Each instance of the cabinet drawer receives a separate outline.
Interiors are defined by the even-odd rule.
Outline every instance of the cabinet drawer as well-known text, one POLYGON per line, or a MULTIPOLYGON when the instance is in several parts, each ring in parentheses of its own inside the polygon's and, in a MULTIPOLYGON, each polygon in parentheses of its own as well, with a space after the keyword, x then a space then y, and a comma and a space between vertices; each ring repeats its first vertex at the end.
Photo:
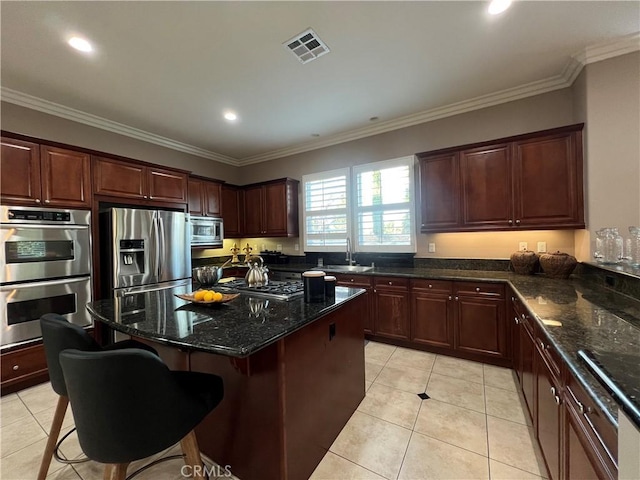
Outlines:
POLYGON ((504 297, 504 285, 495 283, 473 282, 455 282, 455 291, 456 295, 470 295, 486 297, 504 297))
POLYGON ((336 278, 337 284, 343 286, 349 286, 365 288, 371 287, 372 283, 371 277, 367 276, 360 275, 340 274, 333 274, 336 278))
POLYGON ((618 445, 617 430, 607 419, 597 406, 591 397, 572 374, 568 372, 566 381, 565 394, 565 400, 568 405, 574 412, 584 431, 587 435, 591 444, 596 448, 596 452, 602 463, 606 465, 609 470, 617 470, 617 450, 618 445))
POLYGON ((398 288, 407 289, 409 285, 409 279, 400 277, 374 277, 374 288, 398 288))
POLYGON ((47 370, 46 358, 43 345, 37 345, 1 354, 1 380, 3 384, 6 382, 37 373, 42 372, 47 370))
POLYGON ((411 285, 412 289, 419 290, 423 290, 426 292, 441 293, 450 294, 453 289, 453 282, 449 281, 439 280, 415 279, 411 281, 411 285))
POLYGON ((536 326, 535 342, 538 348, 549 365, 552 371, 556 376, 560 376, 560 365, 562 365, 562 360, 559 353, 550 341, 546 334, 542 330, 542 329, 536 326))

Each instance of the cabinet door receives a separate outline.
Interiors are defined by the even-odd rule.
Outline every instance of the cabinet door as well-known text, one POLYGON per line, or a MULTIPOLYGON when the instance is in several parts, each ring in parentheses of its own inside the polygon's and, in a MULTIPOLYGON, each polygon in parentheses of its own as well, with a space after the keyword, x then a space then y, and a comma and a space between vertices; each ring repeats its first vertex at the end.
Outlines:
POLYGON ((513 364, 513 368, 520 383, 522 382, 521 372, 522 368, 521 366, 520 343, 520 314, 516 306, 518 301, 514 295, 511 295, 511 299, 508 307, 507 322, 511 324, 511 353, 513 364))
POLYGON ((222 217, 224 221, 224 233, 225 237, 237 237, 242 235, 241 220, 240 214, 242 206, 241 190, 233 186, 222 185, 221 192, 221 199, 222 203, 221 207, 222 211, 222 217))
POLYGON ((188 203, 189 213, 193 215, 204 215, 203 200, 203 181, 196 179, 191 179, 191 177, 188 181, 188 203))
POLYGON ((515 198, 514 207, 515 222, 517 226, 535 228, 558 225, 584 228, 582 175, 581 170, 581 132, 570 132, 522 141, 514 143, 513 165, 515 198))
POLYGON ((42 192, 43 202, 48 206, 75 207, 91 207, 91 178, 90 171, 91 165, 90 156, 84 153, 47 146, 40 146, 42 192))
POLYGON ((537 410, 536 433, 551 480, 558 480, 560 476, 560 459, 561 411, 561 394, 559 390, 559 382, 552 373, 550 368, 546 363, 540 352, 536 349, 535 360, 537 410))
POLYGON ((460 222, 460 183, 458 153, 432 156, 420 159, 420 181, 421 231, 435 231, 459 228, 460 222))
POLYGON ((0 179, 0 200, 5 204, 35 206, 41 203, 41 185, 39 151, 39 146, 34 143, 2 137, 1 142, 0 167, 1 172, 0 179))
POLYGON ((481 355, 502 358, 507 357, 506 336, 506 326, 503 299, 483 298, 460 296, 455 301, 456 311, 454 317, 455 349, 481 355))
POLYGON ((364 329, 365 333, 373 333, 375 320, 374 321, 373 314, 374 306, 372 305, 374 296, 372 284, 372 280, 371 276, 361 275, 335 274, 338 286, 342 286, 356 288, 362 288, 366 290, 366 295, 367 301, 362 303, 364 303, 366 307, 360 314, 364 317, 364 329))
POLYGON ((442 347, 453 348, 454 341, 453 328, 451 305, 451 296, 448 294, 438 294, 428 293, 421 291, 412 290, 411 317, 411 340, 417 343, 442 347))
POLYGON ((0 356, 1 376, 1 387, 3 394, 12 392, 48 380, 48 373, 46 359, 43 345, 39 344, 4 353, 0 356))
POLYGON ((508 227, 513 225, 511 167, 509 143, 488 147, 484 147, 460 152, 460 164, 462 184, 462 219, 463 227, 470 227, 474 229, 491 229, 508 227))
POLYGON ((287 235, 287 192, 285 183, 264 184, 264 189, 263 206, 265 225, 263 225, 264 233, 270 235, 287 235))
POLYGON ((146 168, 137 164, 124 162, 106 158, 98 157, 93 157, 93 179, 94 193, 98 194, 137 199, 147 198, 146 177, 146 168))
POLYGON ((534 412, 534 397, 535 389, 534 366, 534 357, 536 350, 533 337, 524 323, 521 322, 519 327, 520 335, 520 360, 521 369, 520 374, 521 382, 521 386, 530 419, 533 420, 534 412))
POLYGON ((148 168, 148 193, 149 199, 180 203, 186 203, 187 199, 187 188, 188 178, 186 174, 174 171, 156 168, 148 168))
POLYGON ((408 279, 387 277, 374 277, 374 297, 375 301, 374 308, 374 334, 399 339, 409 339, 410 333, 410 329, 408 279))
POLYGON ((594 480, 598 480, 602 478, 616 478, 613 476, 609 476, 609 471, 604 470, 601 476, 598 474, 598 470, 594 467, 592 458, 587 452, 585 445, 589 445, 588 437, 584 433, 582 429, 581 424, 572 408, 567 406, 565 413, 565 455, 564 478, 569 479, 594 480))
POLYGON ((262 186, 254 186, 248 187, 244 190, 244 206, 245 236, 260 236, 264 234, 262 217, 263 199, 262 200, 263 191, 262 186))
POLYGON ((220 217, 222 213, 221 203, 221 184, 217 182, 203 182, 204 198, 203 196, 204 204, 204 214, 208 216, 220 217))

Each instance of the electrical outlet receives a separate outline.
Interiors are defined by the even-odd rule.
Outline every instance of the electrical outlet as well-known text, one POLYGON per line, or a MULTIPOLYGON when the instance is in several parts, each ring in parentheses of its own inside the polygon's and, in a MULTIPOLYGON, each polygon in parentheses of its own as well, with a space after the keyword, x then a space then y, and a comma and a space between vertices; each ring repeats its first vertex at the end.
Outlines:
POLYGON ((519 251, 524 251, 528 250, 528 243, 526 242, 519 242, 519 251))
POLYGON ((297 243, 295 243, 294 248, 295 251, 299 251, 299 244, 297 243))
POLYGON ((547 252, 547 247, 546 242, 537 242, 537 250, 539 253, 543 253, 547 252))
POLYGON ((276 247, 276 251, 278 252, 282 252, 282 244, 277 244, 276 247))
POLYGON ((436 251, 436 244, 434 243, 429 243, 428 246, 428 252, 431 253, 435 253, 436 251))

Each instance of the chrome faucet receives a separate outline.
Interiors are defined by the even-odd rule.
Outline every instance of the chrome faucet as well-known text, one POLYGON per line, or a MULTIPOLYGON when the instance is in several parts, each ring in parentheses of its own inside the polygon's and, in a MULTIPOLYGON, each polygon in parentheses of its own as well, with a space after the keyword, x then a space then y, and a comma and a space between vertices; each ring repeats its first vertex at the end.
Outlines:
POLYGON ((355 264, 355 260, 353 259, 351 247, 351 241, 349 237, 347 237, 346 240, 346 259, 345 259, 348 263, 349 267, 355 264))

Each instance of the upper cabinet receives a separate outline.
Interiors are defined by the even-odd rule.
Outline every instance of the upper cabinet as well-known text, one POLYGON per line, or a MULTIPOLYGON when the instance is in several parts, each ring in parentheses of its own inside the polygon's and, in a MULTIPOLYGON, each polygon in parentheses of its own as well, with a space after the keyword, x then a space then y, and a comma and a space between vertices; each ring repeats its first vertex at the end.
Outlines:
POLYGON ((188 181, 188 196, 189 212, 194 215, 220 217, 222 213, 222 183, 215 181, 198 178, 191 176, 188 181))
POLYGON ((6 137, 2 137, 2 144, 0 169, 3 173, 0 184, 1 200, 3 204, 37 206, 79 208, 89 208, 91 204, 91 165, 89 155, 85 153, 38 144, 6 137))
POLYGON ((485 143, 419 154, 420 163, 422 232, 510 230, 516 228, 536 229, 549 228, 584 228, 582 161, 582 125, 575 125, 485 143))
POLYGON ((233 185, 223 184, 221 188, 222 216, 224 223, 224 231, 226 237, 239 237, 243 235, 242 214, 241 216, 244 195, 242 189, 233 185))
POLYGON ((188 175, 183 172, 150 165, 124 161, 101 157, 93 157, 93 181, 95 194, 142 200, 150 200, 177 203, 187 203, 187 189, 188 175))
POLYGON ((256 184, 244 186, 244 235, 251 237, 291 237, 298 236, 298 181, 287 178, 256 184))

